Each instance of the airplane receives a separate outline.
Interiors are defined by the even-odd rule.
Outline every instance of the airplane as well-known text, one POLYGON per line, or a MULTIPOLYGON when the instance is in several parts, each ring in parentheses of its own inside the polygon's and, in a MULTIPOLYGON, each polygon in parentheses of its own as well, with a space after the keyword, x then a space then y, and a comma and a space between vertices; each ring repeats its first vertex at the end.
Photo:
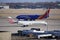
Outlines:
POLYGON ((49 17, 50 8, 48 8, 46 12, 42 15, 18 15, 16 18, 16 19, 21 20, 26 20, 24 21, 29 20, 30 20, 30 21, 38 19, 38 20, 45 19, 48 17, 49 17))
POLYGON ((50 9, 48 9, 45 13, 44 15, 39 15, 41 16, 37 15, 20 15, 15 18, 19 19, 17 21, 15 20, 11 17, 10 16, 8 17, 9 19, 8 18, 9 23, 13 24, 17 23, 15 24, 22 24, 23 26, 24 27, 35 24, 42 24, 47 25, 47 22, 45 21, 39 20, 41 19, 43 19, 49 17, 49 15, 50 9), (19 20, 22 19, 24 20, 19 20), (26 20, 29 19, 31 20, 26 20), (38 20, 36 20, 37 18, 38 20))

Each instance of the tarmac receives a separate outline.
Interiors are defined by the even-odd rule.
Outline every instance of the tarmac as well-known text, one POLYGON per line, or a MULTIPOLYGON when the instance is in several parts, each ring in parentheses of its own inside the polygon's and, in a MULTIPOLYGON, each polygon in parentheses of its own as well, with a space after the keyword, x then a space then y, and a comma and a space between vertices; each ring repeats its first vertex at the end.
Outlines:
POLYGON ((36 13, 34 14, 38 13, 36 14, 40 13, 38 14, 42 13, 42 14, 47 10, 39 9, 25 9, 27 10, 23 9, 0 9, 0 31, 9 31, 13 33, 17 33, 18 30, 27 30, 28 28, 28 30, 32 28, 40 28, 42 30, 40 31, 45 31, 56 30, 60 30, 60 9, 51 9, 48 19, 45 19, 45 21, 49 24, 45 25, 47 26, 38 24, 36 25, 30 25, 27 27, 21 27, 21 24, 11 24, 8 22, 8 18, 6 17, 11 16, 16 20, 15 17, 21 13, 23 14, 26 13, 26 14, 29 13, 27 14, 34 13, 32 14, 36 13))

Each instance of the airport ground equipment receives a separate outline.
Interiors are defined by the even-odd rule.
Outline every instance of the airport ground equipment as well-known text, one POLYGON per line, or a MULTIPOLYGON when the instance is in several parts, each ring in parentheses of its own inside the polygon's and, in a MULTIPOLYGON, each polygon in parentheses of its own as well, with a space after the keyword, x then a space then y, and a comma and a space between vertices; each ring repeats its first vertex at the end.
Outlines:
POLYGON ((36 38, 41 38, 42 36, 42 38, 46 37, 59 38, 60 38, 60 30, 56 30, 48 31, 40 31, 36 30, 33 28, 31 28, 35 30, 18 30, 18 33, 15 35, 22 36, 26 36, 36 38))
MULTIPOLYGON (((42 31, 38 30, 40 31, 36 30, 21 30, 23 31, 19 31, 17 32, 23 36, 26 36, 36 38, 47 37, 51 36, 53 35, 47 32, 49 31, 44 32, 46 31, 42 31)), ((34 29, 33 27, 32 29, 34 29)))
POLYGON ((45 31, 48 33, 52 34, 52 38, 60 38, 60 30, 54 30, 52 31, 45 31))

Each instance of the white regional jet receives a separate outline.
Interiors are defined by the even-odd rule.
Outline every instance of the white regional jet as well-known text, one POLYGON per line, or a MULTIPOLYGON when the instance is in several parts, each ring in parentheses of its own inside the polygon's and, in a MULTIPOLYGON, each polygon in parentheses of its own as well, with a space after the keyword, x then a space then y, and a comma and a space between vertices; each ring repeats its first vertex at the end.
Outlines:
POLYGON ((9 23, 13 24, 17 23, 15 24, 22 24, 24 28, 25 27, 31 25, 38 24, 42 24, 47 25, 47 22, 45 21, 40 20, 30 21, 16 21, 13 19, 11 18, 13 17, 8 17, 9 19, 8 18, 9 23))

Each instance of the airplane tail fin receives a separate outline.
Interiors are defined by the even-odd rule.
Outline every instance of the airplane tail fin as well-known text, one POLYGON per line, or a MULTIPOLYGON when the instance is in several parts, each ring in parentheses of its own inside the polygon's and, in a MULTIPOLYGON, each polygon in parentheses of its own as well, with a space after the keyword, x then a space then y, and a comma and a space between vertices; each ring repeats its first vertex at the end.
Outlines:
POLYGON ((8 19, 9 23, 13 24, 15 20, 13 19, 11 19, 13 18, 9 16, 8 19))
POLYGON ((43 15, 37 18, 40 19, 41 19, 49 17, 50 8, 48 8, 44 15, 43 15))

